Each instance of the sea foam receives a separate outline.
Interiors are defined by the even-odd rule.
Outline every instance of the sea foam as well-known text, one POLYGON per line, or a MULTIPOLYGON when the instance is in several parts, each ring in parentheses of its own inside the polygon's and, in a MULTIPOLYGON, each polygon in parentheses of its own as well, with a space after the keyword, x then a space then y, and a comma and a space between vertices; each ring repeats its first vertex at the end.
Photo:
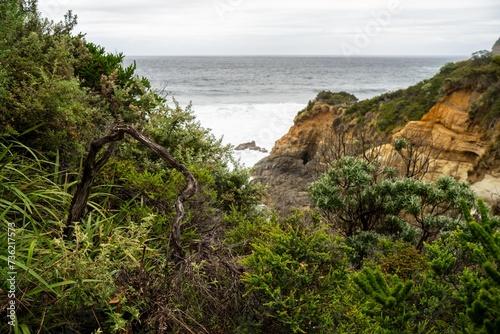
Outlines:
MULTIPOLYGON (((257 146, 264 148, 270 152, 275 142, 285 134, 293 124, 293 119, 298 112, 306 107, 304 104, 294 103, 268 103, 260 104, 247 103, 243 104, 229 104, 193 105, 194 114, 202 126, 209 129, 218 138, 222 138, 223 144, 230 144, 234 146, 248 142, 255 141, 257 146)), ((251 150, 245 150, 241 151, 235 151, 235 157, 240 159, 241 163, 247 167, 251 167, 260 160, 269 154, 251 150)))

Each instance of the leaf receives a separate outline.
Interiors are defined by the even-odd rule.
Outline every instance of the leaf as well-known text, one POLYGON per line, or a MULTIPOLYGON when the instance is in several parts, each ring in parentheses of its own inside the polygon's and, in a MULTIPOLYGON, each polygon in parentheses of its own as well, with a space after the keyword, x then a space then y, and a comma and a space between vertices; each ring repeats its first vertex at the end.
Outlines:
POLYGON ((0 255, 0 259, 3 260, 8 263, 10 262, 14 263, 17 267, 23 269, 29 274, 35 278, 40 283, 48 289, 46 290, 48 290, 57 295, 56 291, 54 291, 52 287, 40 276, 32 269, 27 267, 26 265, 18 261, 14 260, 10 260, 6 257, 0 255))
POLYGON ((32 241, 29 248, 26 263, 27 266, 30 266, 31 264, 32 259, 35 246, 36 246, 37 241, 36 239, 32 241))

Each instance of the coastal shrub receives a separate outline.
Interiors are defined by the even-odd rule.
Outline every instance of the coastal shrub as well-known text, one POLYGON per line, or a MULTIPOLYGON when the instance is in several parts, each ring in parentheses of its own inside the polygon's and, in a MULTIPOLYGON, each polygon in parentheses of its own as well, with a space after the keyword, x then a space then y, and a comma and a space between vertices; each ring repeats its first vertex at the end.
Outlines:
POLYGON ((263 235, 252 244, 253 252, 241 261, 249 270, 243 274, 242 280, 247 289, 246 296, 255 299, 255 327, 260 332, 297 333, 329 333, 333 331, 336 325, 336 318, 341 317, 342 308, 334 302, 339 299, 335 295, 341 290, 346 278, 345 255, 340 240, 328 234, 324 227, 312 225, 308 226, 303 224, 301 215, 296 215, 286 220, 282 223, 270 225, 263 235))
POLYGON ((383 253, 379 261, 380 262, 380 266, 383 272, 392 275, 397 274, 399 278, 406 280, 411 279, 414 277, 427 270, 428 266, 425 256, 418 252, 412 244, 407 242, 398 240, 394 242, 391 242, 385 239, 381 243, 380 248, 383 253))
POLYGON ((358 158, 347 156, 333 163, 332 167, 315 182, 310 186, 310 194, 314 204, 321 209, 323 215, 341 235, 348 237, 367 231, 378 231, 381 227, 387 216, 398 211, 391 212, 392 200, 391 194, 394 182, 390 180, 395 177, 394 170, 384 167, 377 163, 371 164, 358 158))
MULTIPOLYGON (((100 179, 104 185, 96 184, 90 198, 88 214, 82 221, 75 224, 75 239, 67 240, 62 237, 62 228, 71 198, 74 181, 68 182, 57 163, 39 160, 36 153, 22 145, 12 143, 1 150, 0 205, 0 220, 16 225, 16 246, 19 253, 15 265, 23 279, 15 289, 24 293, 17 300, 19 324, 34 331, 71 331, 92 332, 98 329, 108 332, 130 331, 145 332, 164 326, 174 331, 180 331, 184 328, 196 328, 201 331, 216 330, 232 333, 247 316, 248 308, 243 301, 243 286, 240 282, 241 267, 230 250, 236 248, 231 242, 223 243, 227 224, 220 219, 222 207, 215 196, 208 196, 215 186, 213 180, 198 169, 201 194, 186 205, 188 218, 183 226, 182 242, 188 257, 186 265, 178 266, 168 261, 169 245, 168 234, 172 209, 168 203, 177 195, 182 185, 179 176, 164 169, 149 171, 135 165, 132 160, 121 160, 118 156, 106 166, 100 179), (46 171, 47 166, 53 166, 53 171, 46 171)), ((249 211, 255 200, 244 194, 239 203, 249 211)), ((2 278, 8 271, 6 254, 2 252, 0 258, 2 278)), ((7 251, 7 232, 0 234, 0 245, 7 251)), ((2 280, 1 290, 9 291, 2 280)), ((224 178, 223 169, 219 166, 218 172, 224 178)), ((237 214, 245 217, 243 211, 237 214)))
MULTIPOLYGON (((357 102, 359 100, 352 94, 348 93, 344 91, 336 92, 326 91, 326 90, 318 93, 314 100, 309 100, 308 104, 304 110, 311 111, 316 103, 324 103, 333 106, 339 106, 346 107, 351 105, 357 102)), ((296 116, 299 116, 301 112, 300 113, 296 116)))
POLYGON ((471 60, 473 61, 474 65, 480 65, 489 63, 491 61, 492 53, 491 51, 487 50, 481 50, 474 52, 471 56, 471 60))
POLYGON ((469 205, 473 205, 476 196, 466 183, 460 182, 449 176, 440 177, 433 183, 407 177, 399 178, 393 169, 382 166, 377 161, 369 163, 361 159, 347 156, 336 161, 329 170, 310 186, 310 195, 313 202, 320 209, 323 216, 332 226, 336 230, 347 238, 369 231, 392 237, 405 238, 414 233, 407 233, 415 228, 418 232, 418 240, 413 240, 417 249, 422 250, 425 242, 433 241, 442 231, 451 231, 460 225, 461 213, 459 204, 460 200, 465 200, 469 205))
MULTIPOLYGON (((58 148, 60 148, 61 159, 67 161, 69 150, 74 156, 82 152, 81 143, 90 138, 92 130, 90 125, 92 118, 100 119, 99 111, 90 107, 88 96, 82 91, 76 78, 72 77, 72 69, 75 62, 75 53, 79 53, 79 46, 74 46, 72 38, 67 35, 54 32, 58 26, 39 26, 36 31, 29 31, 29 22, 28 18, 17 30, 8 32, 4 38, 9 42, 1 49, 9 51, 0 55, 3 70, 4 92, 3 97, 0 101, 0 121, 3 125, 0 131, 0 138, 11 135, 20 140, 32 148, 43 151, 47 157, 54 157, 58 148), (42 32, 46 30, 53 35, 48 39, 42 32)), ((22 17, 28 14, 18 14, 22 17)))
POLYGON ((379 324, 381 329, 388 331, 407 332, 412 332, 412 322, 410 320, 414 311, 406 305, 406 300, 414 284, 414 281, 408 280, 404 282, 396 275, 386 278, 379 269, 374 271, 366 268, 363 271, 353 276, 354 281, 361 291, 367 295, 370 299, 369 304, 371 309, 368 313, 379 324))
POLYGON ((492 61, 492 63, 496 65, 496 66, 500 66, 500 55, 495 55, 497 56, 493 56, 492 61))
MULTIPOLYGON (((85 46, 89 52, 89 55, 83 59, 81 59, 75 70, 76 74, 80 79, 82 86, 87 87, 94 91, 99 92, 102 88, 102 76, 109 76, 116 71, 117 80, 117 84, 122 87, 126 87, 128 85, 134 85, 134 79, 136 67, 136 63, 134 62, 129 66, 124 68, 122 64, 125 56, 121 53, 112 54, 105 51, 104 47, 97 45, 93 43, 87 42, 85 46)), ((150 88, 150 84, 147 78, 141 78, 142 82, 146 88, 150 88)))
MULTIPOLYGON (((443 232, 433 244, 425 244, 426 252, 421 255, 412 244, 382 239, 379 245, 379 251, 365 264, 361 274, 353 273, 353 279, 358 284, 360 278, 364 279, 365 293, 371 298, 367 300, 359 299, 358 310, 387 331, 397 323, 399 332, 434 332, 445 333, 468 332, 488 332, 485 326, 492 326, 490 319, 495 319, 495 300, 492 296, 497 293, 486 271, 479 269, 495 261, 485 246, 489 235, 496 234, 499 224, 499 218, 489 216, 489 209, 479 200, 478 209, 481 219, 480 230, 486 233, 482 237, 470 227, 472 220, 469 207, 462 201, 462 209, 468 223, 450 232, 443 232), (403 283, 412 280, 413 284, 399 310, 388 308, 388 302, 391 289, 390 280, 386 281, 388 288, 384 288, 383 272, 392 275, 397 274, 403 283), (378 268, 382 269, 382 276, 377 274, 378 268), (490 325, 483 325, 489 321, 490 325)), ((492 332, 497 331, 493 326, 492 332)))
POLYGON ((320 91, 317 95, 314 101, 324 103, 334 106, 348 106, 358 101, 358 99, 352 94, 348 93, 344 91, 336 92, 326 91, 320 91))
POLYGON ((385 237, 377 232, 371 231, 363 231, 351 236, 345 238, 345 244, 350 248, 347 256, 349 263, 357 269, 362 268, 364 264, 366 259, 371 258, 378 251, 380 243, 384 241, 385 237))
MULTIPOLYGON (((480 202, 480 222, 473 221, 469 214, 468 218, 468 226, 472 235, 477 241, 477 245, 482 246, 476 248, 475 251, 482 261, 481 266, 485 273, 486 279, 482 281, 481 287, 475 299, 467 310, 467 315, 473 323, 474 330, 484 333, 497 333, 500 329, 500 274, 498 270, 500 262, 500 245, 498 229, 500 225, 500 219, 497 217, 490 217, 489 213, 485 205, 480 202)), ((464 202, 464 210, 468 209, 464 202)))
MULTIPOLYGON (((311 111, 313 108, 315 104, 315 101, 311 100, 309 100, 307 105, 306 108, 307 111, 311 111)), ((300 112, 299 112, 297 116, 300 115, 300 112)))
POLYGON ((72 34, 78 18, 69 11, 62 22, 56 23, 41 18, 36 1, 10 1, 1 3, 5 10, 5 15, 2 14, 0 25, 4 31, 0 44, 0 61, 2 65, 0 72, 0 123, 0 139, 12 136, 35 150, 43 152, 45 156, 52 159, 58 154, 63 168, 78 166, 80 159, 91 140, 102 136, 114 125, 124 123, 134 125, 140 128, 144 127, 150 112, 162 106, 164 102, 150 87, 149 80, 135 76, 135 63, 125 68, 121 65, 123 54, 109 54, 100 46, 87 42, 82 34, 72 34))

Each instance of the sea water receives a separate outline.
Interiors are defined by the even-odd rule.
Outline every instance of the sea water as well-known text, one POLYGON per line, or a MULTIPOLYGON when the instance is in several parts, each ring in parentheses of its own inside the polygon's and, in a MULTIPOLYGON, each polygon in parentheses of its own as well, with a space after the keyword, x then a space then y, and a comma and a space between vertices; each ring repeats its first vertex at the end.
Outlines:
MULTIPOLYGON (((270 151, 276 140, 283 136, 293 124, 294 117, 301 110, 322 90, 345 91, 353 94, 360 100, 406 87, 433 76, 445 63, 466 59, 466 56, 365 57, 287 56, 127 56, 125 60, 125 66, 135 60, 137 67, 136 73, 149 79, 153 87, 164 94, 170 102, 175 98, 183 107, 192 102, 192 110, 203 127, 209 128, 216 137, 223 138, 224 143, 236 146, 242 143, 255 141, 257 145, 270 151)), ((235 155, 245 166, 251 167, 267 154, 246 149, 245 151, 235 151, 235 155)))

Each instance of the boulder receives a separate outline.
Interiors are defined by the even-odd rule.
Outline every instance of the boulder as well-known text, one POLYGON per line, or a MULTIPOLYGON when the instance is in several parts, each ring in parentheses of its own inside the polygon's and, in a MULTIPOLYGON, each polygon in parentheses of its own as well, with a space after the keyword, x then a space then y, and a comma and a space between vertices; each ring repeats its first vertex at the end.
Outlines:
POLYGON ((264 153, 268 153, 268 151, 264 148, 257 146, 255 141, 250 141, 252 142, 243 143, 236 146, 235 150, 253 150, 258 151, 264 153))

